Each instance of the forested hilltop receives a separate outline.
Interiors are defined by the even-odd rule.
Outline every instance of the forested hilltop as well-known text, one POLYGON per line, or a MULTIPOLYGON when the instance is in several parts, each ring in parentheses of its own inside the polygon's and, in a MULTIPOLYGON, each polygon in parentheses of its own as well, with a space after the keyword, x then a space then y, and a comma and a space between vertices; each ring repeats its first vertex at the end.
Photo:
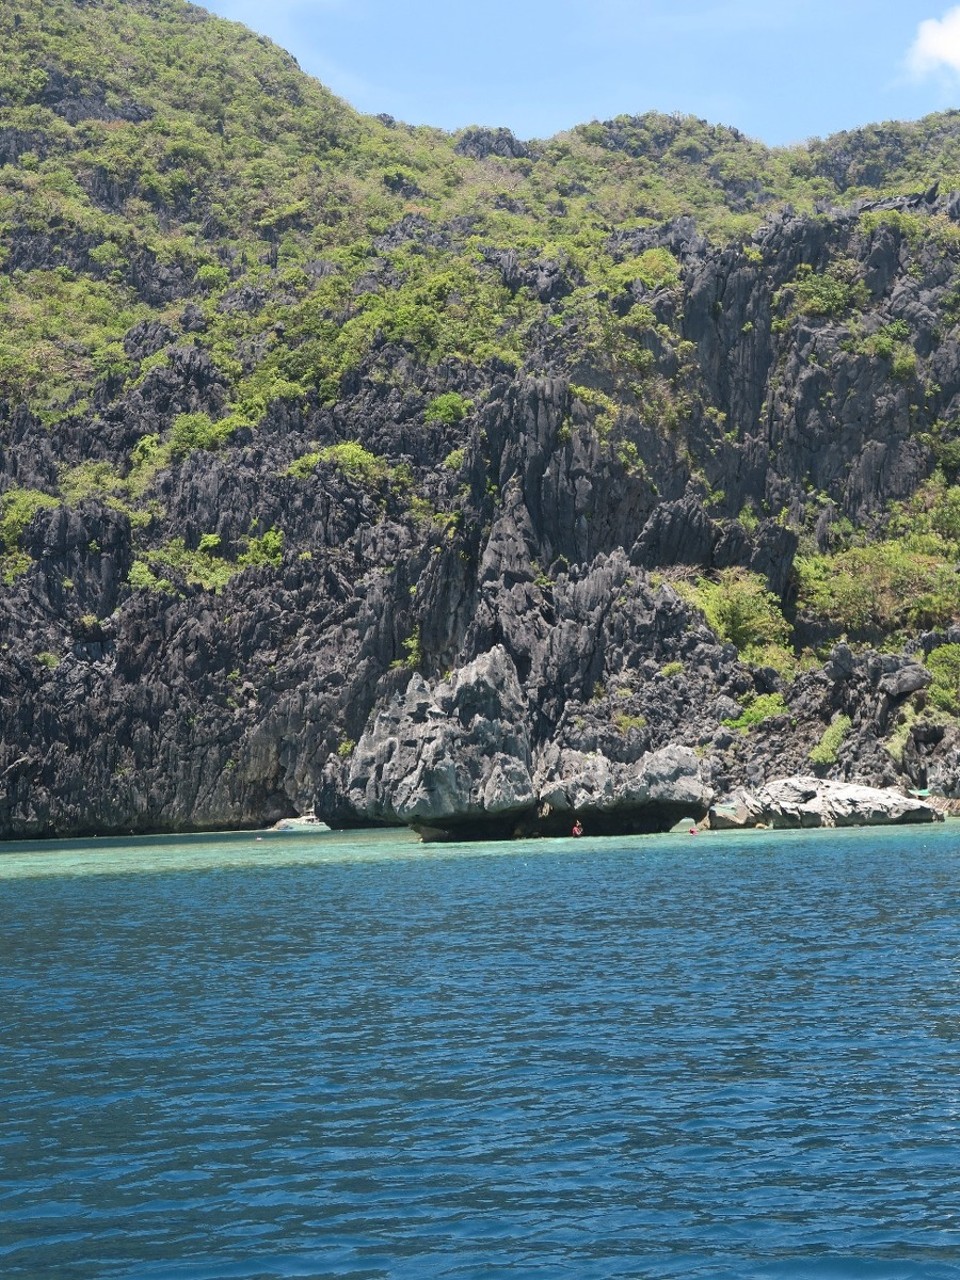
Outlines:
POLYGON ((500 831, 562 802, 562 779, 598 767, 617 777, 655 752, 717 793, 792 771, 960 794, 960 112, 860 130, 774 151, 728 128, 657 113, 586 124, 549 140, 522 141, 500 127, 446 132, 358 115, 267 40, 179 0, 5 0, 0 26, 0 835, 255 826, 312 807, 333 823, 449 818, 500 831))

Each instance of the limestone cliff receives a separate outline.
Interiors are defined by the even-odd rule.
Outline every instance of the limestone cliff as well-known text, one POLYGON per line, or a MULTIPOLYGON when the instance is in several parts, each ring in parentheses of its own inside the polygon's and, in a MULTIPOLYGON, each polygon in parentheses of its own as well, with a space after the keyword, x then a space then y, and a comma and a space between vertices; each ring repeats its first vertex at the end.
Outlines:
MULTIPOLYGON (((902 146, 857 188, 830 144, 779 154, 702 122, 645 117, 587 126, 564 139, 522 143, 504 130, 469 130, 454 138, 352 114, 270 45, 188 6, 104 0, 70 9, 77 68, 58 68, 41 0, 18 0, 0 18, 0 197, 4 334, 0 353, 0 836, 193 829, 267 823, 314 806, 334 821, 518 821, 644 793, 664 822, 675 811, 651 780, 671 773, 698 809, 712 794, 815 768, 834 778, 960 792, 957 683, 949 674, 960 611, 955 575, 960 454, 960 198, 932 185, 960 126, 952 115, 902 129, 902 146), (707 583, 764 591, 782 629, 753 637, 703 607, 707 583), (829 589, 870 548, 868 600, 852 603, 829 589), (496 715, 463 712, 484 682, 496 684, 496 715), (180 41, 167 80, 150 78, 151 59, 180 41), (124 38, 128 82, 101 51, 124 38), (700 138, 699 159, 684 158, 683 131, 700 138), (28 85, 16 58, 40 68, 28 85)), ((873 154, 867 135, 846 141, 841 155, 873 154)))

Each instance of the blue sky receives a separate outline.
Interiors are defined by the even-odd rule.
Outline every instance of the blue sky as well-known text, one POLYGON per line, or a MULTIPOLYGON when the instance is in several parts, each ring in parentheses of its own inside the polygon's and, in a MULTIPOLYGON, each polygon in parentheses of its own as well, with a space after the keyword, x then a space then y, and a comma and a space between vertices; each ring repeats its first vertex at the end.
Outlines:
POLYGON ((960 104, 960 6, 933 0, 484 0, 483 4, 442 0, 212 0, 204 7, 269 36, 295 55, 302 67, 364 113, 388 112, 402 121, 454 130, 469 124, 506 125, 522 138, 546 137, 581 122, 652 109, 690 113, 737 128, 772 145, 792 143, 873 122, 917 117, 960 104))

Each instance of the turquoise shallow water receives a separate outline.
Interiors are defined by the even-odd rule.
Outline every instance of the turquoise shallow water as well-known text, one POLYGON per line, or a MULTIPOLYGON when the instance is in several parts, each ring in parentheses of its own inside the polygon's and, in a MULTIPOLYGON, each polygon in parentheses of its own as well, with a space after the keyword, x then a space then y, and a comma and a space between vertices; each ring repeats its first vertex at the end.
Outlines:
POLYGON ((324 1277, 477 1280, 534 1277, 960 1277, 960 825, 899 831, 686 836, 428 848, 391 836, 272 835, 0 847, 0 1275, 7 1277, 324 1277))

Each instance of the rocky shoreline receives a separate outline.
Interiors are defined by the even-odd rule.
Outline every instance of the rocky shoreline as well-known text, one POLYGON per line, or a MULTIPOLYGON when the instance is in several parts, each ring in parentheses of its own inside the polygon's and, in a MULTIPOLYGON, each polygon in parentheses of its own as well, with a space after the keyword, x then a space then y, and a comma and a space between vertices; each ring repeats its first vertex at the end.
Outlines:
MULTIPOLYGON (((424 832, 508 836, 517 831, 567 834, 573 813, 589 815, 591 831, 663 830, 687 815, 701 821, 711 807, 743 790, 755 797, 773 779, 790 777, 929 793, 941 805, 960 796, 960 738, 955 720, 926 714, 928 652, 959 640, 955 631, 923 633, 900 655, 834 646, 827 661, 786 681, 776 670, 744 664, 735 646, 721 641, 667 580, 658 583, 620 550, 553 578, 549 590, 527 579, 476 603, 462 649, 475 654, 438 677, 388 659, 394 643, 383 625, 386 587, 373 576, 362 586, 363 606, 354 612, 346 588, 338 609, 322 610, 308 587, 287 580, 282 613, 264 572, 218 596, 187 592, 182 598, 138 594, 89 632, 79 628, 55 665, 40 664, 32 653, 52 640, 7 631, 7 686, 0 692, 7 740, 0 755, 0 836, 7 838, 251 829, 311 811, 332 827, 410 825, 424 832), (825 734, 841 720, 846 727, 829 764, 812 762, 825 734), (744 714, 766 698, 773 712, 744 725, 744 714)), ((453 591, 459 558, 452 559, 423 592, 453 591)), ((51 577, 65 572, 52 545, 44 562, 51 577)))
MULTIPOLYGON (((613 759, 600 750, 576 750, 556 738, 537 745, 531 732, 532 713, 524 698, 515 666, 503 646, 497 646, 433 685, 417 674, 376 714, 348 760, 330 756, 316 802, 315 815, 333 829, 366 826, 409 826, 429 841, 568 835, 577 821, 592 835, 637 834, 669 830, 682 819, 714 828, 849 826, 942 821, 938 807, 917 794, 804 775, 770 781, 752 792, 741 787, 720 799, 705 779, 700 755, 688 745, 668 744, 629 760, 613 759)), ((881 677, 888 693, 912 691, 915 681, 906 667, 898 675, 881 677)))
MULTIPOLYGON (((665 829, 680 818, 799 824, 875 820, 874 802, 827 795, 826 782, 960 799, 960 193, 940 192, 927 158, 955 150, 954 114, 903 138, 907 167, 885 177, 892 155, 871 131, 797 157, 815 182, 798 208, 787 190, 714 182, 733 157, 750 172, 758 154, 738 136, 667 116, 591 125, 576 146, 529 150, 501 130, 414 140, 403 126, 355 117, 256 42, 277 75, 243 81, 256 102, 268 83, 290 130, 282 171, 315 164, 316 130, 296 139, 307 99, 340 121, 324 182, 238 197, 240 173, 219 174, 224 135, 195 103, 190 118, 211 159, 209 173, 165 206, 151 148, 186 108, 152 73, 152 18, 141 5, 144 43, 136 48, 162 129, 138 107, 51 69, 30 130, 14 119, 0 141, 11 183, 21 154, 57 166, 67 204, 33 201, 14 186, 1 250, 14 316, 30 315, 48 294, 59 309, 47 356, 81 362, 53 377, 39 364, 28 379, 9 355, 0 400, 0 839, 261 828, 312 811, 332 827, 406 825, 428 836, 564 834, 579 815, 595 833, 665 829), (747 635, 705 603, 738 581, 779 625, 747 635), (647 205, 651 177, 684 136, 708 147, 679 147, 670 162, 696 200, 647 205), (872 580, 850 572, 855 598, 838 611, 832 564, 845 552, 874 552, 872 580), (110 181, 121 119, 133 187, 110 181), (620 213, 607 196, 631 172, 620 213), (789 795, 768 796, 775 779, 792 779, 789 795)), ((108 35, 100 5, 67 5, 61 15, 91 51, 108 35)), ((251 125, 237 156, 273 145, 251 125)), ((182 12, 190 49, 201 28, 182 12)), ((18 320, 7 339, 34 332, 18 320)))
POLYGON ((716 830, 764 827, 780 829, 849 827, 925 823, 944 821, 943 811, 928 799, 916 794, 905 794, 895 788, 875 788, 805 776, 773 780, 754 794, 741 790, 711 806, 708 817, 710 828, 716 830))

